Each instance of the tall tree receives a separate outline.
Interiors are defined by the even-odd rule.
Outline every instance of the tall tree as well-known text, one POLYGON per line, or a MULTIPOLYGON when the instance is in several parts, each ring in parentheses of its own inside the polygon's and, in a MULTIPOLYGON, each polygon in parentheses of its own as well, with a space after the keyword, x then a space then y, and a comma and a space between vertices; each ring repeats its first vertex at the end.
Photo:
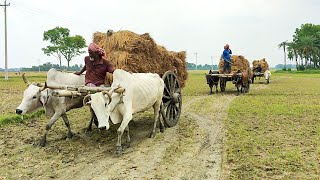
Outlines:
POLYGON ((284 54, 284 69, 286 69, 286 51, 287 41, 283 41, 285 42, 281 42, 278 46, 279 48, 283 48, 284 54))
POLYGON ((48 41, 52 44, 50 46, 49 44, 46 48, 42 48, 43 52, 48 56, 53 55, 57 57, 59 59, 60 63, 60 68, 62 67, 61 64, 61 58, 63 57, 67 60, 68 64, 68 70, 69 68, 69 64, 72 59, 73 58, 85 52, 80 50, 86 46, 86 44, 85 40, 82 36, 78 35, 74 36, 70 36, 70 30, 66 28, 58 27, 55 28, 44 32, 44 36, 43 39, 44 41, 48 41))
POLYGON ((289 53, 288 54, 289 59, 290 59, 289 55, 291 50, 292 55, 295 59, 296 63, 296 67, 298 71, 299 70, 298 57, 298 48, 297 44, 293 42, 290 42, 286 45, 288 45, 288 49, 289 53))
POLYGON ((55 28, 44 32, 43 36, 43 40, 45 41, 49 41, 52 45, 48 45, 46 48, 42 48, 43 52, 48 56, 52 55, 59 59, 60 65, 60 69, 61 67, 61 62, 62 54, 60 50, 61 49, 61 45, 66 37, 68 37, 70 32, 69 29, 60 27, 57 27, 55 28))
POLYGON ((61 47, 61 52, 63 56, 64 56, 67 61, 67 66, 69 70, 69 65, 72 58, 77 56, 85 52, 86 51, 81 51, 82 48, 86 47, 86 43, 85 39, 81 36, 79 35, 77 35, 73 37, 67 37, 65 38, 63 43, 61 47))
POLYGON ((300 48, 301 50, 302 48, 302 52, 305 58, 305 66, 309 65, 308 64, 308 62, 309 60, 311 64, 312 59, 312 55, 314 51, 315 46, 315 42, 316 38, 314 36, 304 35, 306 36, 301 36, 298 40, 297 42, 300 48))

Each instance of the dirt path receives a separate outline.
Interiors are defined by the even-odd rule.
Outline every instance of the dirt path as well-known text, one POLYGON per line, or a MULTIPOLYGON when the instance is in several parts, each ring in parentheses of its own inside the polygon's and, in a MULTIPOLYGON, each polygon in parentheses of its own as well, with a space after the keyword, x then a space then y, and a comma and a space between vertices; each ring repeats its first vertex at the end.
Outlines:
MULTIPOLYGON (((211 118, 188 111, 194 103, 201 101, 209 97, 207 96, 197 96, 183 104, 183 112, 179 124, 175 127, 166 129, 165 133, 157 135, 156 139, 151 139, 143 137, 138 137, 144 139, 137 142, 137 137, 133 139, 131 147, 120 157, 115 157, 111 152, 105 154, 102 152, 94 158, 93 162, 89 164, 86 162, 80 163, 68 170, 61 170, 59 177, 63 179, 70 179, 74 178, 79 179, 105 179, 170 179, 174 178, 181 179, 219 179, 221 166, 222 150, 223 128, 222 120, 227 116, 226 111, 230 103, 235 96, 223 96, 214 101, 215 106, 220 108, 220 113, 211 118)), ((109 142, 109 151, 112 151, 114 144, 109 142)), ((142 123, 138 120, 135 125, 142 123)))
MULTIPOLYGON (((66 130, 62 122, 57 124, 49 134, 49 142, 46 147, 42 148, 37 145, 43 132, 43 127, 47 120, 40 120, 17 125, 3 127, 0 134, 0 179, 46 179, 50 178, 65 179, 184 179, 220 179, 222 158, 224 131, 223 121, 227 116, 227 111, 230 104, 236 97, 233 93, 220 95, 187 97, 183 102, 183 107, 181 116, 177 126, 166 129, 164 133, 158 132, 155 138, 147 138, 153 126, 152 111, 136 115, 130 126, 132 140, 131 147, 126 148, 123 155, 119 157, 115 156, 114 151, 116 136, 117 125, 111 127, 109 131, 98 131, 95 127, 91 133, 86 133, 83 129, 88 122, 72 121, 73 129, 76 134, 72 139, 66 141, 64 135, 66 130), (205 101, 210 104, 210 111, 206 113, 197 112, 193 107, 205 101)), ((71 114, 70 119, 75 119, 75 115, 71 114)), ((258 85, 254 88, 260 88, 265 85, 258 85)))

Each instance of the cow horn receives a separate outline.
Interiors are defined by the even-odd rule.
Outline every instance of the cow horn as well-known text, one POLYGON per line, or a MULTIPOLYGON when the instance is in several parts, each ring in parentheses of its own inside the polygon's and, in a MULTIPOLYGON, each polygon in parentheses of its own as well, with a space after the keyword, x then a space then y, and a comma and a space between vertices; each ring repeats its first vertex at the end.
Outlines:
POLYGON ((91 100, 91 94, 89 94, 85 96, 83 100, 83 105, 88 105, 86 104, 89 100, 90 98, 91 100))
POLYGON ((107 104, 110 104, 112 100, 111 94, 107 91, 102 91, 102 94, 105 95, 106 93, 109 98, 109 103, 107 104))
POLYGON ((120 87, 119 87, 115 89, 114 92, 118 93, 122 93, 126 90, 124 88, 120 87))
POLYGON ((45 83, 33 82, 35 83, 31 83, 39 87, 47 86, 46 85, 46 81, 45 83))
POLYGON ((24 72, 22 75, 22 77, 23 81, 29 86, 31 83, 26 79, 25 74, 24 72))
POLYGON ((38 90, 42 91, 47 88, 47 82, 45 82, 44 87, 43 85, 42 87, 40 83, 37 83, 37 85, 41 88, 38 90))

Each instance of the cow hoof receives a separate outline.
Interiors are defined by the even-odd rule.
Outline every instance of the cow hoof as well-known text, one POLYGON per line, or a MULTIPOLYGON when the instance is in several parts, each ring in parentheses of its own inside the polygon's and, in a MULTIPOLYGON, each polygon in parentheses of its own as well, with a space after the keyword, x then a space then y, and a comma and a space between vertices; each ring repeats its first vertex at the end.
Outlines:
POLYGON ((67 138, 71 139, 73 137, 74 133, 72 132, 68 132, 67 137, 67 138))
POLYGON ((40 146, 43 147, 46 145, 46 140, 44 139, 43 138, 40 142, 40 146))
POLYGON ((132 142, 128 141, 124 144, 124 148, 129 148, 131 143, 132 142))
POLYGON ((155 132, 151 132, 149 138, 154 138, 155 136, 155 132))
POLYGON ((116 146, 116 154, 117 156, 121 156, 123 152, 122 146, 116 146))
POLYGON ((88 127, 86 130, 86 134, 88 132, 92 132, 92 127, 88 127))
POLYGON ((104 127, 100 127, 99 130, 102 131, 106 130, 106 126, 102 126, 104 127))

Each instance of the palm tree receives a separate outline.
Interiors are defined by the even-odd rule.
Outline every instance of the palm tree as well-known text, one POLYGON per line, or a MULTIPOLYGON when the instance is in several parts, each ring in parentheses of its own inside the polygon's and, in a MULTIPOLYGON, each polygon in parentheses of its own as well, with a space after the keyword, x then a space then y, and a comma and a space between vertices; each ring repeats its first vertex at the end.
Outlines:
POLYGON ((287 40, 283 42, 281 42, 278 46, 278 48, 283 48, 284 52, 284 70, 286 70, 286 47, 288 43, 287 44, 287 40))
POLYGON ((293 58, 294 56, 296 63, 296 69, 299 70, 298 55, 298 47, 297 43, 293 42, 290 42, 286 45, 288 46, 287 49, 289 51, 288 56, 289 59, 294 59, 293 58), (290 57, 289 55, 290 53, 290 57), (292 54, 292 58, 291 57, 292 54))
POLYGON ((300 49, 302 49, 303 54, 305 58, 305 64, 307 67, 308 63, 309 59, 311 64, 313 53, 316 47, 316 38, 313 36, 301 36, 298 40, 298 44, 300 49))

